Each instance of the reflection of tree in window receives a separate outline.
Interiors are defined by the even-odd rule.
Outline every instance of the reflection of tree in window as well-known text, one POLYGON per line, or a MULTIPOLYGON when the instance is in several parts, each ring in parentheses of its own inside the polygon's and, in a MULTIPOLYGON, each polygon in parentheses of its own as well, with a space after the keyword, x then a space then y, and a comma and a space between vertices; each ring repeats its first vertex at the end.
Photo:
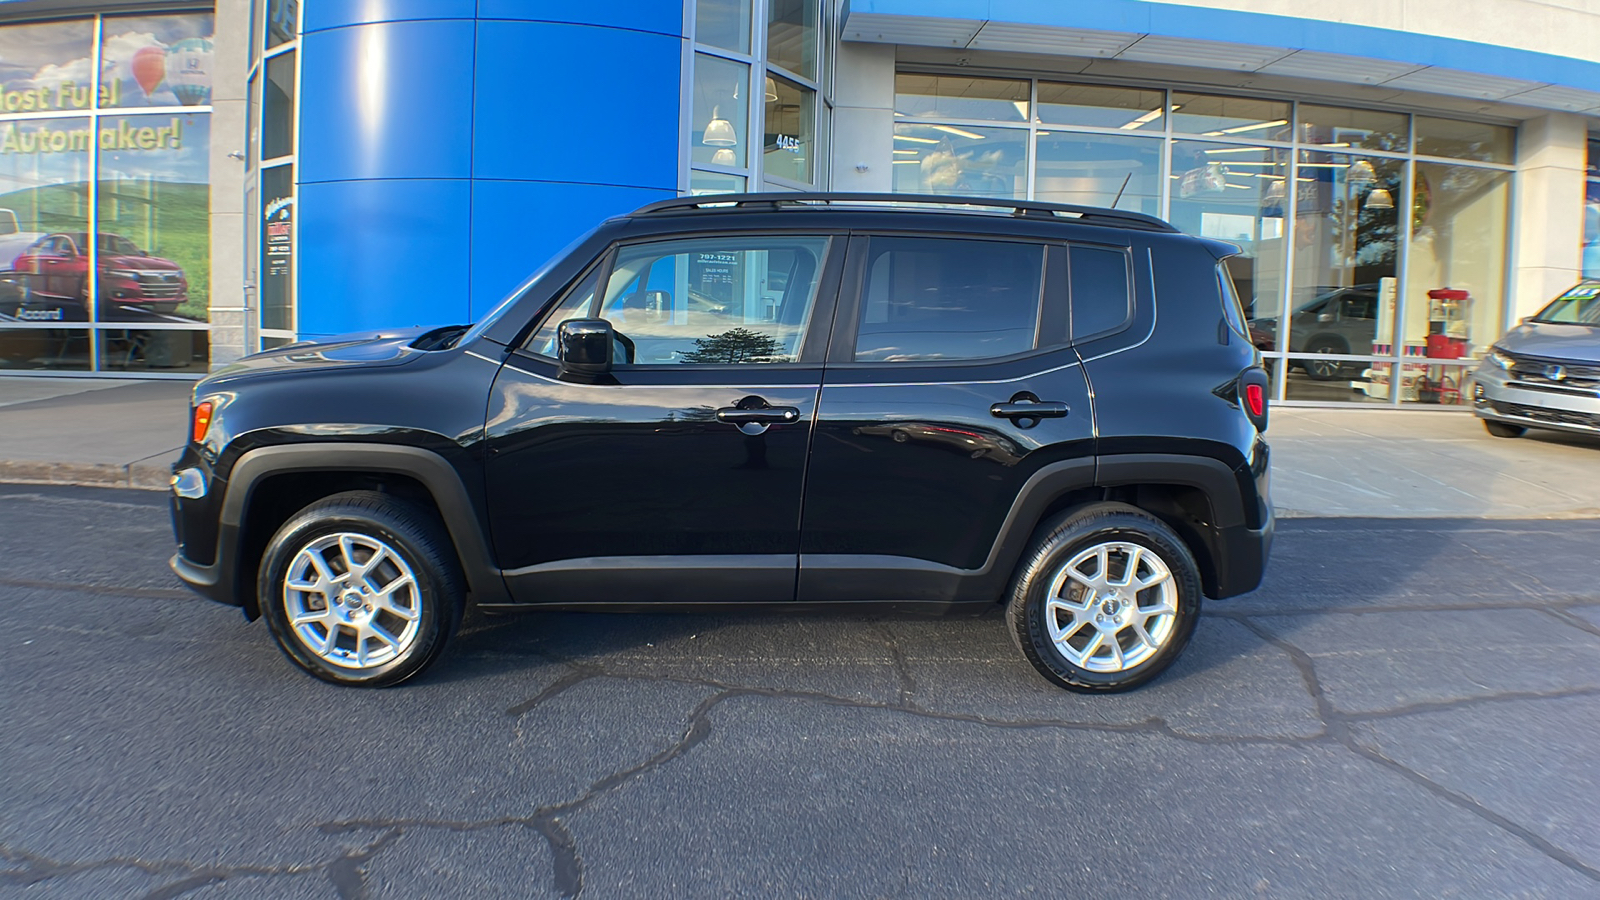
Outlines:
POLYGON ((780 343, 771 336, 743 328, 733 328, 728 331, 695 340, 696 349, 682 354, 683 361, 689 363, 755 363, 781 361, 780 343))

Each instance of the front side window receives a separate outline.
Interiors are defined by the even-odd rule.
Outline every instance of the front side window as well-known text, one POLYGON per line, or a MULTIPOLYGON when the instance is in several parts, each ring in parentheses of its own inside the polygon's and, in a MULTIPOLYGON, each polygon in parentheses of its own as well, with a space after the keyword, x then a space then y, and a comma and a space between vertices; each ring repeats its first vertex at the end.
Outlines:
POLYGON ((1045 251, 1042 245, 1015 242, 918 238, 873 238, 862 291, 854 359, 858 362, 909 362, 995 358, 1025 352, 1034 348, 1039 315, 1045 251))
MULTIPOLYGON (((605 288, 591 315, 608 320, 631 353, 618 352, 617 365, 796 363, 799 357, 801 341, 813 309, 830 238, 824 236, 775 236, 771 237, 689 239, 625 246, 618 250, 605 288)), ((553 345, 540 350, 540 335, 549 343, 562 319, 581 317, 581 298, 564 304, 547 320, 533 344, 534 351, 553 356, 553 345)))

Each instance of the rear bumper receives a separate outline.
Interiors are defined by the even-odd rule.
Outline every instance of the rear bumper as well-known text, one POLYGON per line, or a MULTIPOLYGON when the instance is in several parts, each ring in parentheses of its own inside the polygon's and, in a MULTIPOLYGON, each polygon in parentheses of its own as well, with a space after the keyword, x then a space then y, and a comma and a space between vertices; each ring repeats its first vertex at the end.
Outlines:
POLYGON ((1216 541, 1218 550, 1213 557, 1216 567, 1216 589, 1212 599, 1221 599, 1247 593, 1259 587, 1263 578, 1275 533, 1275 519, 1269 512, 1263 527, 1256 529, 1240 526, 1219 530, 1216 541))

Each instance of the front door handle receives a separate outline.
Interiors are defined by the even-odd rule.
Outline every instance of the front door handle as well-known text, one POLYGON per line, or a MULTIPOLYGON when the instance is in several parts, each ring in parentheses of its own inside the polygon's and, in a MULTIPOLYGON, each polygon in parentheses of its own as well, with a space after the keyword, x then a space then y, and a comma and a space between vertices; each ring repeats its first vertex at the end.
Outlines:
POLYGON ((1070 409, 1066 403, 1057 401, 1041 401, 1033 393, 1024 391, 1015 395, 1007 402, 993 404, 990 409, 991 416, 1008 419, 1020 427, 1031 427, 1043 418, 1061 418, 1069 415, 1070 409))
POLYGON ((769 405, 765 399, 758 396, 748 396, 738 401, 734 406, 716 409, 715 414, 717 421, 735 425, 742 432, 748 435, 758 435, 764 433, 772 424, 790 424, 800 421, 800 409, 793 407, 774 407, 769 405))

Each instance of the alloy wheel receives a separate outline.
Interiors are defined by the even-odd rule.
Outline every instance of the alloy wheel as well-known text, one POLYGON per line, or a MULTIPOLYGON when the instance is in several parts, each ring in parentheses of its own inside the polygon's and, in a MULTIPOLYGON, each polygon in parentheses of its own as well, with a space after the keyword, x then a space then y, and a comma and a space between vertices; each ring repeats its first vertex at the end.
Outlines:
POLYGON ((1044 611, 1046 627, 1054 649, 1071 664, 1098 673, 1117 673, 1140 665, 1160 651, 1172 637, 1177 621, 1178 586, 1169 567, 1154 551, 1136 543, 1113 541, 1092 545, 1074 556, 1053 575, 1044 611))
POLYGON ((340 532, 319 537, 302 547, 291 560, 283 583, 282 600, 287 620, 296 639, 318 658, 341 668, 364 669, 381 666, 405 655, 416 641, 420 629, 421 595, 414 569, 392 546, 372 536, 353 532, 340 532))

